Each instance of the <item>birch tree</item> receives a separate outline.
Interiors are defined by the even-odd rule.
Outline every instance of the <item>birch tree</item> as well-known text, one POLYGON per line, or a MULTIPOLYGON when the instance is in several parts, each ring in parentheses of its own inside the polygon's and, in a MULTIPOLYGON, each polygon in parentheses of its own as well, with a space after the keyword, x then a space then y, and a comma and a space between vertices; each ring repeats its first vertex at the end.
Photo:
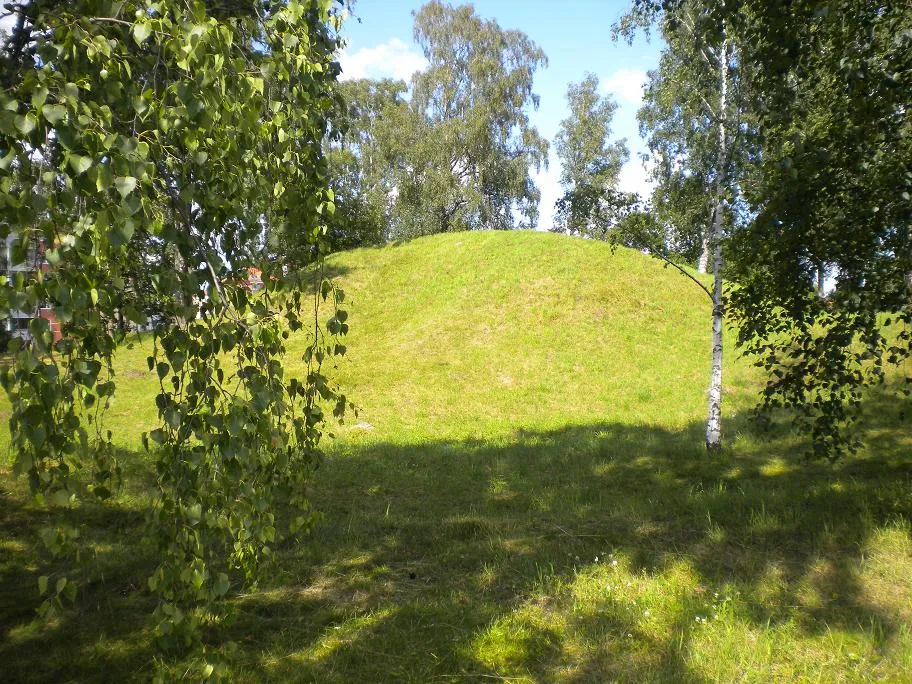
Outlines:
MULTIPOLYGON (((701 262, 715 266, 726 256, 725 273, 736 286, 728 289, 726 307, 738 330, 738 344, 769 374, 760 409, 788 408, 798 428, 810 436, 811 455, 836 458, 860 445, 851 429, 863 403, 865 387, 885 381, 887 365, 900 364, 912 354, 910 279, 912 268, 912 117, 908 116, 912 78, 912 8, 909 4, 860 0, 748 0, 736 4, 722 0, 655 2, 641 0, 617 28, 628 35, 638 28, 659 25, 668 44, 641 118, 663 170, 655 200, 660 218, 680 219, 680 198, 695 208, 701 195, 711 198, 709 233, 693 232, 701 262), (825 299, 820 296, 827 277, 831 284, 825 299), (900 328, 884 328, 885 322, 902 322, 900 328)), ((684 222, 669 226, 680 236, 684 222)), ((721 307, 713 287, 714 312, 721 307)), ((908 394, 912 379, 902 389, 908 394)))
POLYGON ((529 122, 528 109, 538 106, 539 98, 533 91, 534 73, 548 62, 541 48, 520 31, 504 29, 495 21, 481 19, 470 5, 451 6, 435 0, 426 4, 414 16, 414 36, 428 62, 428 68, 414 77, 411 110, 414 114, 398 140, 401 156, 397 181, 398 195, 393 217, 395 237, 471 229, 506 229, 518 227, 532 227, 537 223, 540 194, 530 174, 546 164, 548 143, 529 122))
POLYGON ((669 239, 699 253, 698 272, 712 271, 712 288, 703 287, 711 302, 711 362, 705 442, 710 453, 722 447, 722 413, 723 335, 725 308, 723 285, 725 244, 738 218, 732 208, 739 202, 740 189, 735 156, 741 141, 743 107, 740 90, 741 62, 735 33, 725 13, 715 13, 699 2, 685 2, 662 9, 658 6, 638 5, 616 26, 616 33, 632 38, 636 30, 658 24, 667 43, 658 70, 650 73, 644 105, 638 117, 656 163, 655 178, 658 184, 653 202, 657 215, 666 223, 669 239))
POLYGON ((593 205, 605 201, 606 191, 616 189, 621 168, 629 156, 625 140, 611 142, 611 124, 617 105, 610 97, 598 95, 599 81, 595 75, 588 73, 581 82, 569 84, 566 94, 570 115, 562 121, 555 142, 555 148, 561 163, 561 182, 565 193, 557 202, 557 229, 573 234, 587 233, 594 215, 599 215, 598 207, 593 205))

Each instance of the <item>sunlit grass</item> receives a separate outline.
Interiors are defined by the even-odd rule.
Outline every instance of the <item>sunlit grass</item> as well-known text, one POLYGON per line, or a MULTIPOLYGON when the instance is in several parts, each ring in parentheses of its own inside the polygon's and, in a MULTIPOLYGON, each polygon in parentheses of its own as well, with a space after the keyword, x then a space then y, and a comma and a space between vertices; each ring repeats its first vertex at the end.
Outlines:
MULTIPOLYGON (((593 242, 526 232, 440 235, 397 246, 336 255, 327 271, 347 289, 352 327, 348 353, 332 374, 361 409, 342 426, 312 484, 311 499, 323 518, 305 544, 280 546, 275 574, 255 592, 234 596, 205 634, 212 654, 228 663, 231 681, 640 681, 816 681, 903 680, 912 665, 912 538, 912 471, 906 463, 912 444, 897 398, 872 394, 865 428, 869 446, 859 457, 833 465, 803 462, 801 441, 780 430, 758 435, 745 416, 762 378, 730 352, 726 369, 726 452, 711 461, 701 447, 709 336, 709 305, 694 284, 642 255, 593 242)), ((85 506, 79 517, 91 556, 78 605, 49 625, 34 619, 36 577, 50 569, 34 538, 46 515, 26 501, 24 485, 4 471, 0 480, 0 669, 4 681, 150 679, 153 652, 144 620, 152 604, 144 583, 155 554, 142 540, 143 510, 149 505, 149 457, 139 452, 139 432, 154 425, 154 380, 146 371, 147 340, 118 355, 119 397, 109 416, 133 484, 107 507, 85 506)), ((303 341, 296 340, 285 368, 299 373, 303 341)), ((175 678, 192 671, 193 661, 179 660, 167 672, 175 678)))

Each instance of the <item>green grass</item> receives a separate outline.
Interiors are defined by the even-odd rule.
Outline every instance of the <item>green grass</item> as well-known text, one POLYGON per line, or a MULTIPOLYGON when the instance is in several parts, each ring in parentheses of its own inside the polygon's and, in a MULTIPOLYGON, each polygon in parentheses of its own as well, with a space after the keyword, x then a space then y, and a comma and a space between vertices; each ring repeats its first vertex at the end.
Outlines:
MULTIPOLYGON (((712 681, 815 681, 904 680, 912 667, 912 471, 902 403, 886 394, 871 394, 864 426, 867 448, 859 456, 833 466, 803 462, 800 442, 781 429, 756 435, 745 414, 762 379, 729 348, 726 376, 726 451, 710 460, 701 447, 708 360, 709 306, 693 283, 640 254, 582 240, 527 232, 437 235, 398 246, 336 255, 328 265, 347 290, 352 324, 349 352, 333 374, 362 409, 341 428, 313 482, 311 498, 324 517, 305 544, 280 547, 275 575, 254 592, 234 596, 206 631, 206 642, 229 664, 231 681, 712 681)), ((143 587, 153 556, 141 537, 152 467, 139 451, 139 432, 154 424, 153 379, 147 376, 143 341, 119 355, 119 399, 109 415, 133 484, 107 506, 85 505, 77 511, 91 553, 91 576, 75 607, 48 624, 34 618, 37 576, 52 570, 34 538, 46 515, 28 502, 24 484, 0 473, 0 677, 4 681, 121 680, 150 678, 154 653, 144 621, 153 601, 143 587)), ((193 661, 169 664, 170 677, 193 676, 193 661)))

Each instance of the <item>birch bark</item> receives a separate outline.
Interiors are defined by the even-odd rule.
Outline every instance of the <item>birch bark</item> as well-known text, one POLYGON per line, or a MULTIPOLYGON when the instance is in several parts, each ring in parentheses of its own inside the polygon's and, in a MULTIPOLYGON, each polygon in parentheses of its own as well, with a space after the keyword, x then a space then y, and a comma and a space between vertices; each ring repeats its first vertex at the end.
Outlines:
POLYGON ((703 236, 701 252, 698 262, 697 267, 698 273, 705 274, 708 272, 709 258, 711 249, 710 246, 710 236, 708 232, 703 236))
POLYGON ((725 199, 724 195, 728 180, 728 167, 731 155, 728 125, 728 93, 731 63, 731 46, 727 38, 723 42, 718 61, 720 88, 718 115, 718 130, 719 142, 713 215, 706 254, 711 250, 713 255, 712 332, 712 360, 708 398, 708 412, 706 428, 706 449, 712 453, 722 448, 722 415, 723 329, 724 309, 722 280, 723 260, 722 245, 724 225, 725 199))

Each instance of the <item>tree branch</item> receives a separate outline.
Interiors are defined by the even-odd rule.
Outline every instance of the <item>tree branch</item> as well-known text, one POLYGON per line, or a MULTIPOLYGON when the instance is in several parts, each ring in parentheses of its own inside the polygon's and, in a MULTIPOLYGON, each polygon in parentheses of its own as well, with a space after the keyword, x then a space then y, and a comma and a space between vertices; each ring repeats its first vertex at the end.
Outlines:
MULTIPOLYGON (((709 66, 714 69, 718 66, 719 60, 718 54, 716 52, 712 47, 699 45, 698 49, 700 53, 709 66)), ((687 21, 688 17, 684 13, 681 18, 681 22, 688 29, 693 40, 696 42, 697 38, 694 22, 691 20, 689 25, 687 21)))
POLYGON ((660 259, 665 263, 666 267, 671 266, 678 270, 683 275, 691 280, 705 292, 715 306, 715 298, 709 289, 691 274, 687 272, 684 268, 660 252, 647 249, 650 255, 660 259))

